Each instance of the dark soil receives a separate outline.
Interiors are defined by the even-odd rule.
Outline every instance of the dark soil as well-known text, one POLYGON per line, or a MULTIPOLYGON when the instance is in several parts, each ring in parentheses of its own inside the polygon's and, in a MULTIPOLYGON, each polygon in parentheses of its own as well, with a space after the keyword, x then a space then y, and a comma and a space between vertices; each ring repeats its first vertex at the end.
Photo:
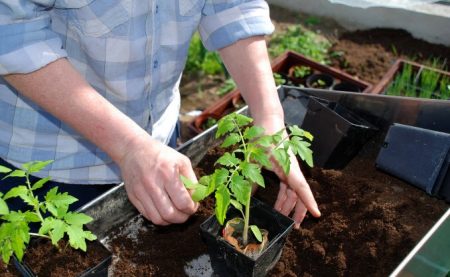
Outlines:
MULTIPOLYGON (((433 198, 405 183, 376 170, 373 164, 373 157, 361 155, 342 171, 315 169, 307 172, 308 180, 313 190, 322 213, 321 219, 306 218, 300 230, 293 230, 289 236, 281 258, 269 276, 387 276, 399 263, 448 207, 444 202, 433 198)), ((184 268, 188 262, 206 253, 206 248, 199 235, 199 226, 213 211, 213 199, 207 199, 196 214, 185 224, 163 227, 156 227, 139 217, 130 224, 112 235, 109 244, 117 258, 111 269, 112 276, 185 276, 184 268)), ((277 194, 277 185, 272 175, 266 178, 267 188, 259 191, 256 196, 266 202, 273 204, 277 194)), ((197 174, 209 174, 213 168, 212 164, 217 157, 213 150, 196 170, 197 174)))
MULTIPOLYGON (((53 246, 49 240, 41 239, 40 240, 32 242, 28 248, 23 260, 35 274, 37 276, 59 277, 63 276, 66 277, 79 276, 85 271, 94 267, 111 255, 111 253, 102 245, 98 242, 87 242, 87 253, 80 250, 75 250, 61 241, 60 246, 60 250, 53 246)), ((0 276, 21 276, 19 272, 10 264, 6 270, 2 264, 0 268, 0 276)))

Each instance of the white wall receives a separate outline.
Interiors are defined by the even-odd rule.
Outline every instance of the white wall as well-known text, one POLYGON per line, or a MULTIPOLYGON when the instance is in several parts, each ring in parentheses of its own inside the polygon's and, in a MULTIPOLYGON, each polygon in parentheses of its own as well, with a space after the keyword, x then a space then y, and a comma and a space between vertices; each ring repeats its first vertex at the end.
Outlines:
POLYGON ((292 10, 300 11, 308 14, 333 18, 335 20, 345 28, 350 30, 376 28, 376 27, 404 29, 409 32, 415 37, 434 43, 442 44, 450 46, 450 6, 431 4, 418 5, 405 9, 376 7, 364 9, 338 4, 333 4, 326 0, 268 0, 269 3, 292 10))

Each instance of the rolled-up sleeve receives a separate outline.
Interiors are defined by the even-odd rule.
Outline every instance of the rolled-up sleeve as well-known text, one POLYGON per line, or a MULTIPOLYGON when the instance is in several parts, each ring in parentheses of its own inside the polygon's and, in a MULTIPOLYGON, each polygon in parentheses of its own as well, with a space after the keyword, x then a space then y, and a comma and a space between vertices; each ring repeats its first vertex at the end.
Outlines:
POLYGON ((239 40, 254 36, 272 34, 274 27, 270 19, 269 11, 269 7, 266 1, 258 0, 227 1, 221 0, 207 0, 203 12, 203 16, 200 23, 199 30, 203 43, 208 50, 216 50, 228 46, 239 40))
POLYGON ((51 22, 48 10, 52 7, 54 0, 40 0, 38 5, 32 1, 20 1, 0 0, 0 75, 16 73, 27 73, 35 71, 60 58, 68 56, 66 52, 62 47, 62 42, 58 35, 50 29, 51 22))

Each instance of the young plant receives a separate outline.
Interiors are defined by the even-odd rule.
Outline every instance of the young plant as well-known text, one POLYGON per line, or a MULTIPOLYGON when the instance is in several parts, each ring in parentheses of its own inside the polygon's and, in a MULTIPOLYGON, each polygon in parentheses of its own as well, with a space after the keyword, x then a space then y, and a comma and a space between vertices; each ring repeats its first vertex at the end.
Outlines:
POLYGON ((284 172, 288 174, 290 170, 290 162, 289 155, 290 151, 306 162, 309 166, 313 166, 312 152, 309 147, 313 137, 310 133, 301 129, 297 126, 288 126, 289 136, 284 136, 286 130, 283 129, 272 135, 265 135, 263 127, 251 126, 252 119, 240 114, 232 113, 219 120, 216 138, 226 136, 220 147, 230 150, 223 154, 216 162, 217 167, 212 174, 200 178, 198 183, 194 183, 182 175, 181 178, 186 187, 194 191, 192 196, 195 201, 201 201, 215 191, 215 214, 219 224, 224 225, 228 208, 230 204, 241 212, 244 223, 242 234, 242 240, 244 247, 248 242, 248 232, 250 228, 256 239, 261 242, 262 238, 260 229, 255 225, 249 226, 252 186, 255 184, 265 188, 264 180, 261 172, 262 168, 272 168, 270 157, 274 157, 284 172))
POLYGON ((293 70, 293 76, 296 78, 303 78, 311 74, 311 68, 308 66, 295 66, 293 70))
POLYGON ((43 178, 33 184, 30 181, 30 175, 40 171, 53 161, 36 161, 23 164, 22 169, 12 170, 4 166, 0 166, 0 172, 7 174, 3 179, 8 178, 25 178, 25 185, 17 185, 4 194, 0 193, 0 253, 4 263, 8 264, 10 259, 13 254, 21 261, 32 236, 45 238, 51 240, 52 244, 59 248, 58 243, 67 234, 69 244, 72 248, 86 251, 86 240, 92 241, 96 239, 95 235, 84 229, 83 225, 92 221, 91 217, 81 213, 68 211, 69 205, 77 201, 76 198, 65 193, 58 192, 58 187, 55 187, 48 191, 43 200, 41 200, 35 195, 35 191, 43 187, 50 179, 50 177, 43 178), (22 211, 11 211, 8 206, 6 200, 14 197, 18 197, 29 206, 29 209, 22 211), (30 223, 38 223, 40 227, 37 234, 30 231, 30 223))

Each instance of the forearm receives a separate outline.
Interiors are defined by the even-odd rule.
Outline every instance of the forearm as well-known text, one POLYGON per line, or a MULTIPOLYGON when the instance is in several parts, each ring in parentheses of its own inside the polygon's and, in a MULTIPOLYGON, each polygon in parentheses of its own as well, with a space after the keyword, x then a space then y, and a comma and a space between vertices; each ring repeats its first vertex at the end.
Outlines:
MULTIPOLYGON (((235 81, 240 91, 249 107, 251 114, 257 124, 269 126, 283 126, 284 118, 283 110, 280 103, 276 89, 276 86, 273 78, 270 60, 268 56, 266 44, 263 35, 242 40, 220 50, 220 54, 229 72, 235 81)), ((274 132, 279 130, 270 130, 274 132)))
POLYGON ((128 117, 121 112, 110 103, 89 85, 79 73, 74 69, 68 60, 64 59, 60 59, 36 71, 26 74, 12 74, 3 77, 23 95, 36 103, 53 115, 73 128, 107 153, 115 162, 119 162, 126 150, 127 145, 131 144, 137 138, 146 134, 144 130, 128 117))

